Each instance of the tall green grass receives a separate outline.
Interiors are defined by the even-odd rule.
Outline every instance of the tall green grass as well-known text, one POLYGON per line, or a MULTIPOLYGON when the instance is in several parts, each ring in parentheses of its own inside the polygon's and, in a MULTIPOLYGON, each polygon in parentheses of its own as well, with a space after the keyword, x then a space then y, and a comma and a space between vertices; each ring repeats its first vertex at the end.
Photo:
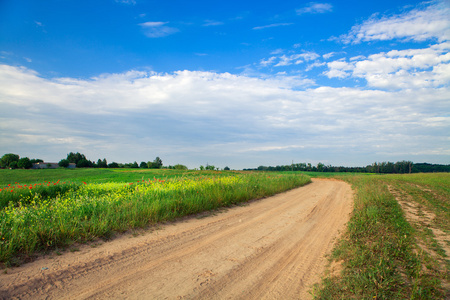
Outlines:
POLYGON ((0 262, 10 264, 20 256, 29 256, 38 251, 43 251, 66 246, 74 242, 83 242, 99 238, 108 238, 116 232, 122 232, 129 229, 143 227, 163 221, 172 220, 176 218, 243 202, 253 199, 268 196, 306 184, 311 181, 309 177, 302 175, 282 175, 253 173, 249 174, 229 173, 228 176, 202 176, 164 180, 156 179, 123 183, 87 183, 53 197, 42 197, 38 194, 26 201, 12 201, 0 211, 0 262))
MULTIPOLYGON (((394 195, 389 191, 388 186, 401 182, 411 184, 423 184, 428 181, 436 189, 446 189, 449 185, 449 178, 446 174, 445 179, 429 176, 425 179, 419 175, 385 175, 383 176, 345 176, 340 178, 351 184, 356 192, 354 203, 354 210, 348 225, 346 233, 334 249, 331 258, 341 264, 342 269, 340 274, 326 277, 314 292, 316 299, 443 299, 445 295, 439 276, 429 276, 432 272, 428 270, 427 260, 418 246, 418 230, 407 221, 401 208, 394 195)), ((450 198, 446 198, 447 204, 450 198)))

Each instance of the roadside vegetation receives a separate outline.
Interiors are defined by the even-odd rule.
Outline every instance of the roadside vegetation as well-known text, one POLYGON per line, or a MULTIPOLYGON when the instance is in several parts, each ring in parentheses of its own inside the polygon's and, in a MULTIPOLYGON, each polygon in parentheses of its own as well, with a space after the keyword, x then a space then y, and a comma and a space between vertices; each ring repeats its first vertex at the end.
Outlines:
POLYGON ((449 299, 450 292, 450 174, 446 173, 436 174, 412 174, 406 175, 334 176, 351 184, 355 191, 354 210, 347 227, 347 231, 335 248, 330 258, 331 263, 330 272, 313 291, 315 299, 449 299))
POLYGON ((331 255, 329 272, 311 292, 316 299, 449 299, 450 295, 450 173, 385 174, 283 171, 285 172, 249 172, 172 169, 106 169, 94 168, 60 169, 35 170, 0 170, 0 265, 6 267, 19 264, 32 258, 38 253, 58 252, 63 248, 97 239, 108 239, 116 233, 147 226, 189 215, 275 194, 310 182, 310 177, 323 177, 339 179, 351 184, 355 192, 354 209, 346 231, 336 245, 331 255))
POLYGON ((276 174, 205 171, 154 170, 128 170, 114 171, 97 169, 87 170, 46 169, 42 170, 0 170, 0 262, 6 266, 16 265, 30 259, 38 252, 47 252, 67 247, 75 243, 82 243, 100 238, 107 239, 116 233, 136 228, 141 228, 180 217, 228 206, 271 195, 310 183, 310 178, 302 174, 276 174))

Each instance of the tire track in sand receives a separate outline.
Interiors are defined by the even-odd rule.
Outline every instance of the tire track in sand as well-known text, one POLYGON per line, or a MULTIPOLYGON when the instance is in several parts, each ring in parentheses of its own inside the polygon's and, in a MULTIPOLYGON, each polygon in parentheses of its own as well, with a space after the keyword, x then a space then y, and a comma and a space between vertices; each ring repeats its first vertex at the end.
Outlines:
POLYGON ((337 237, 347 221, 352 208, 352 191, 349 185, 340 181, 314 179, 312 184, 271 197, 259 200, 242 207, 234 207, 218 215, 201 219, 190 218, 170 224, 163 225, 161 229, 136 237, 128 234, 95 248, 84 246, 77 253, 66 253, 53 259, 44 258, 18 268, 8 270, 8 274, 0 274, 0 298, 41 299, 192 299, 310 299, 308 291, 311 285, 318 282, 326 264, 325 254, 330 252, 337 237))

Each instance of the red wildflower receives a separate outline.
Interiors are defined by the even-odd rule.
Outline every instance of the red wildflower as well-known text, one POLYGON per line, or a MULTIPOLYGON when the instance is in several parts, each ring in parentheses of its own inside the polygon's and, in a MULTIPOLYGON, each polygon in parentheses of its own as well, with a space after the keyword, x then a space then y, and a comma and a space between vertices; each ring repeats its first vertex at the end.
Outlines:
POLYGON ((86 185, 86 182, 84 182, 82 183, 86 185))
POLYGON ((29 189, 32 189, 34 187, 30 186, 29 185, 29 189))

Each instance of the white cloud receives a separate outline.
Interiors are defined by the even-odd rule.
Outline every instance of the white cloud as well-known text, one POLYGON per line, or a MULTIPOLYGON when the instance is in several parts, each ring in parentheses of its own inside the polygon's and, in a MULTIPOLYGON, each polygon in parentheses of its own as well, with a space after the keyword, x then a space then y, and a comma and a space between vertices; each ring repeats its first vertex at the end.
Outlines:
POLYGON ((209 20, 205 20, 203 26, 207 26, 205 27, 212 26, 217 26, 224 25, 224 23, 219 21, 209 20))
POLYGON ((365 59, 366 57, 367 56, 360 55, 359 56, 355 56, 350 58, 350 61, 361 60, 365 59))
POLYGON ((271 24, 262 26, 253 27, 254 30, 259 30, 269 28, 284 26, 289 26, 295 24, 293 23, 273 23, 275 24, 271 24))
POLYGON ((341 36, 340 39, 345 43, 358 43, 362 42, 399 39, 407 41, 423 41, 431 39, 436 39, 440 42, 450 40, 450 7, 447 1, 439 1, 423 2, 422 8, 410 10, 398 15, 379 17, 378 19, 378 15, 374 15, 368 20, 359 25, 354 26, 351 30, 349 34, 341 36))
POLYGON ((327 60, 329 59, 337 53, 333 52, 329 52, 331 53, 327 53, 321 56, 326 60, 327 60))
POLYGON ((275 55, 283 53, 285 51, 282 49, 277 49, 275 50, 270 53, 271 55, 275 55))
POLYGON ((155 38, 164 37, 178 32, 179 30, 178 29, 173 27, 166 26, 164 25, 169 23, 167 22, 147 22, 143 23, 138 24, 143 28, 144 32, 145 35, 150 38, 155 38))
POLYGON ((296 10, 296 11, 298 15, 305 14, 315 14, 331 12, 333 7, 332 5, 328 3, 324 3, 310 2, 304 7, 296 10))
POLYGON ((343 59, 327 63, 329 70, 323 73, 330 78, 345 78, 351 76, 355 78, 363 78, 367 80, 368 85, 372 87, 393 89, 410 88, 437 87, 450 84, 449 76, 447 74, 450 61, 450 42, 445 42, 421 49, 395 50, 371 55, 366 58, 364 56, 351 58, 349 63, 343 59))
POLYGON ((270 58, 266 60, 262 59, 260 62, 260 65, 264 67, 268 66, 274 63, 277 58, 278 57, 273 56, 271 57, 270 58))
POLYGON ((136 4, 136 0, 115 0, 116 3, 121 3, 125 4, 134 5, 136 4))
POLYGON ((320 57, 317 53, 309 51, 310 52, 306 52, 288 55, 277 56, 273 56, 268 59, 264 60, 264 59, 260 61, 260 65, 264 67, 266 67, 270 65, 274 65, 276 67, 280 67, 287 66, 295 64, 296 65, 301 64, 305 62, 313 61, 320 57))
MULTIPOLYGON (((449 105, 450 93, 448 86, 436 88, 409 89, 390 91, 324 87, 306 89, 310 84, 307 79, 283 75, 256 78, 226 73, 183 71, 164 73, 133 71, 117 74, 106 74, 87 80, 68 78, 46 79, 29 69, 0 64, 0 153, 10 152, 44 158, 51 153, 51 160, 62 159, 69 151, 81 151, 91 159, 106 158, 110 161, 124 162, 151 159, 158 155, 168 164, 184 163, 193 168, 206 163, 237 168, 283 163, 276 158, 301 160, 310 155, 317 158, 318 152, 327 157, 341 156, 354 163, 356 154, 375 162, 377 153, 401 152, 407 155, 398 159, 413 159, 414 153, 428 153, 433 150, 436 157, 445 157, 449 146, 448 133, 450 129, 449 105), (27 154, 31 146, 33 153, 27 154)), ((433 72, 448 75, 448 65, 439 64, 432 67, 433 72)), ((350 66, 343 63, 335 68, 342 71, 350 66)))
POLYGON ((354 69, 354 65, 351 64, 346 62, 347 61, 340 59, 342 60, 339 60, 327 63, 327 65, 330 71, 326 71, 324 74, 330 78, 335 78, 333 77, 341 78, 345 78, 351 75, 346 71, 350 71, 354 69))
POLYGON ((288 66, 292 64, 293 62, 292 63, 293 58, 291 57, 285 56, 287 55, 283 55, 277 59, 280 61, 275 65, 273 66, 277 67, 284 66, 288 66))
POLYGON ((320 63, 322 62, 314 62, 316 63, 309 64, 305 70, 305 71, 309 71, 313 69, 314 68, 324 66, 327 64, 324 62, 320 63))

